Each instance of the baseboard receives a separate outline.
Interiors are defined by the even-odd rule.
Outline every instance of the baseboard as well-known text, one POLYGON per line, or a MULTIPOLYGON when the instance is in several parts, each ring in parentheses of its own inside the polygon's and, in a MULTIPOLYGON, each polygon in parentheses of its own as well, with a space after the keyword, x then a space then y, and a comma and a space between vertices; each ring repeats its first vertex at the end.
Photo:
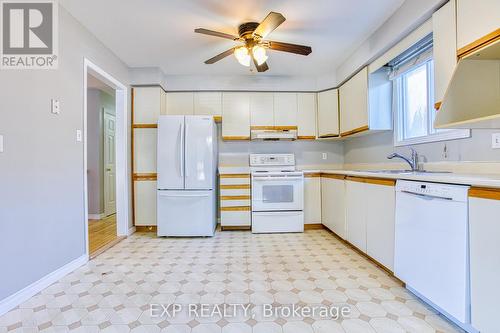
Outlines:
POLYGON ((100 220, 107 216, 103 213, 99 214, 88 214, 88 219, 93 220, 100 220))
POLYGON ((313 224, 304 224, 304 230, 316 230, 325 229, 324 225, 320 223, 315 223, 313 224))
POLYGON ((129 236, 135 233, 136 231, 136 227, 134 226, 128 229, 128 236, 129 236))
POLYGON ((136 230, 136 232, 152 232, 156 233, 157 231, 157 226, 135 226, 136 230))
POLYGON ((52 284, 81 266, 88 261, 88 255, 84 255, 52 272, 35 282, 12 295, 0 301, 0 316, 6 313, 35 295, 52 284))

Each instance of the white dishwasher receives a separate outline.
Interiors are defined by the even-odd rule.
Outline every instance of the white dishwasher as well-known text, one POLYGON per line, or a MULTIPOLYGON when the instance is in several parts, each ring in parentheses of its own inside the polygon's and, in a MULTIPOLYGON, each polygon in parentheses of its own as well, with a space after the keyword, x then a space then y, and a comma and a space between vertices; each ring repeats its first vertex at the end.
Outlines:
POLYGON ((470 320, 469 259, 468 215, 468 186, 418 182, 414 181, 398 181, 396 187, 395 258, 395 275, 406 283, 408 289, 430 303, 462 327, 469 328, 470 320))

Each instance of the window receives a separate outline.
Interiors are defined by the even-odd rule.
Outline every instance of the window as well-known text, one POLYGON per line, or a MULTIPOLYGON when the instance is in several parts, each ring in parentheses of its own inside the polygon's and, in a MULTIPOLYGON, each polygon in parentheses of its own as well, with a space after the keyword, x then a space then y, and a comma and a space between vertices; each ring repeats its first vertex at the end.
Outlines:
POLYGON ((433 124, 435 119, 436 111, 434 107, 434 72, 432 54, 432 34, 420 42, 414 47, 403 54, 389 64, 392 68, 390 76, 393 82, 395 125, 395 146, 400 146, 430 142, 448 140, 462 138, 470 137, 470 130, 439 130, 434 128, 433 124))

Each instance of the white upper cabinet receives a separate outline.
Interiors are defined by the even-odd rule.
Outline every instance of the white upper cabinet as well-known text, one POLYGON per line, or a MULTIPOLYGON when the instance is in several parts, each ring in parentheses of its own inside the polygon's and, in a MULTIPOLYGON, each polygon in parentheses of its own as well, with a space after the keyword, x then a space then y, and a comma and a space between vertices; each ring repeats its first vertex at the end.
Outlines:
POLYGON ((222 116, 222 92, 194 92, 194 115, 203 115, 222 116))
POLYGON ((366 66, 359 72, 346 82, 339 88, 340 112, 340 119, 341 135, 344 136, 356 133, 361 131, 368 130, 368 70, 366 66))
POLYGON ((375 131, 388 130, 392 129, 392 85, 388 77, 386 68, 382 68, 372 73, 368 73, 368 68, 365 67, 350 79, 343 84, 339 89, 340 111, 340 128, 341 136, 349 136, 361 133, 367 133, 375 131))
POLYGON ((316 116, 317 114, 316 93, 297 93, 297 119, 298 135, 298 139, 315 139, 317 134, 317 120, 316 116))
POLYGON ((318 127, 318 138, 324 138, 339 137, 339 114, 338 89, 332 89, 330 90, 324 91, 317 94, 318 100, 318 117, 317 121, 318 127))
POLYGON ((133 90, 134 97, 133 102, 133 118, 132 120, 133 124, 156 124, 161 111, 164 104, 164 90, 160 87, 134 87, 133 90))
POLYGON ((273 102, 274 98, 273 93, 261 92, 256 93, 248 93, 250 102, 250 112, 251 126, 274 126, 274 119, 273 102))
POLYGON ((222 96, 222 135, 224 140, 250 140, 250 94, 237 92, 224 92, 222 96))
POLYGON ((293 127, 297 126, 297 107, 298 109, 297 100, 297 93, 283 93, 274 93, 274 125, 280 127, 293 127))
POLYGON ((484 37, 489 35, 493 38, 492 33, 498 34, 498 29, 500 29, 500 0, 483 0, 479 1, 475 0, 456 0, 457 26, 457 42, 458 52, 461 53, 469 45, 484 37))
POLYGON ((167 115, 194 115, 194 92, 168 92, 167 95, 167 115))
POLYGON ((455 0, 451 0, 433 14, 432 18, 433 30, 433 47, 434 69, 434 98, 435 108, 438 109, 443 99, 446 90, 451 79, 456 66, 457 59, 456 48, 457 50, 456 31, 456 9, 455 0))

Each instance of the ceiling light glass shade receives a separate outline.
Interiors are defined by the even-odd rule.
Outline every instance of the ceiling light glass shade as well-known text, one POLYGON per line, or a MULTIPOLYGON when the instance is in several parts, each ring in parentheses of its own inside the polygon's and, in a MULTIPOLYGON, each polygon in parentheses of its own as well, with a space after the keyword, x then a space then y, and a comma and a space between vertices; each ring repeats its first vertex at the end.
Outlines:
POLYGON ((249 54, 249 52, 247 48, 243 46, 242 46, 240 47, 239 47, 234 50, 234 54, 236 58, 241 65, 249 67, 250 65, 251 58, 249 54))
POLYGON ((266 50, 263 46, 257 45, 253 47, 252 52, 254 58, 259 66, 263 64, 268 58, 268 56, 266 54, 266 50))

